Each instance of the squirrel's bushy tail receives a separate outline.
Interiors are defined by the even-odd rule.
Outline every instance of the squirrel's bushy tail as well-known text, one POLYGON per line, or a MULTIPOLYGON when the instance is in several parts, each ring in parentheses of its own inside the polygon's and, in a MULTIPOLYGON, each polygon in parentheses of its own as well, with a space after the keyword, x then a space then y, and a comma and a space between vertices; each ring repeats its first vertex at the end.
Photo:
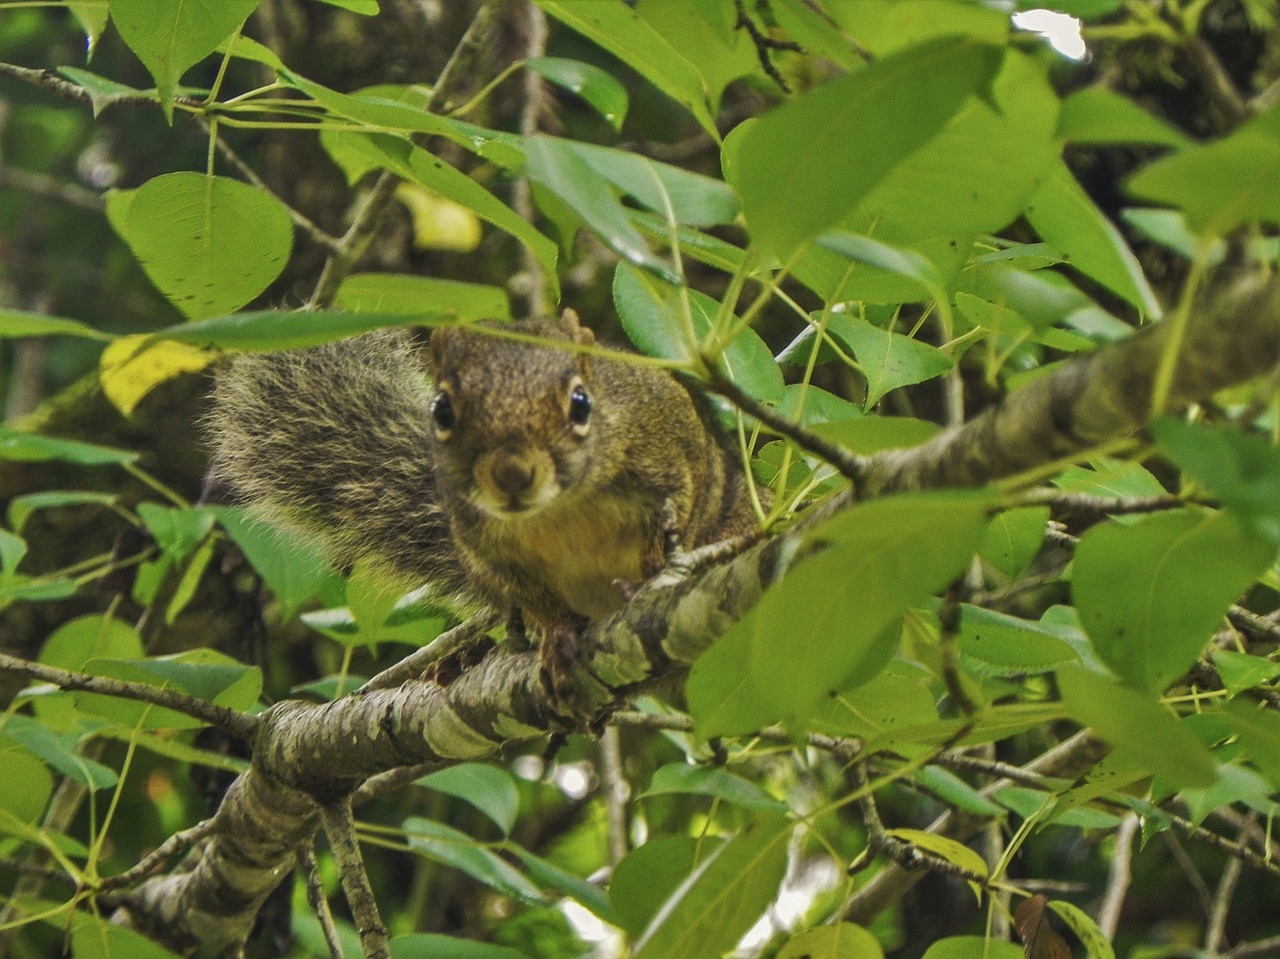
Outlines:
POLYGON ((218 372, 208 424, 213 450, 213 481, 230 489, 237 500, 269 519, 318 535, 327 544, 332 561, 342 566, 366 555, 377 559, 412 585, 430 581, 440 595, 456 593, 464 582, 441 508, 431 461, 429 404, 432 395, 425 371, 406 336, 394 331, 379 331, 347 341, 281 353, 236 355, 218 372))

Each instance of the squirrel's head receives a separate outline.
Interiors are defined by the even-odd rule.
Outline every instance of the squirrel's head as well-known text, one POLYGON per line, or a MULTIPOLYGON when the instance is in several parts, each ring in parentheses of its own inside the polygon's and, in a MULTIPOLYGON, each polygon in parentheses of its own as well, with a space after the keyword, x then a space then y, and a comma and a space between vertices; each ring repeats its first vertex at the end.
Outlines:
POLYGON ((431 338, 432 373, 436 391, 430 409, 436 443, 435 467, 443 488, 493 517, 512 519, 528 516, 548 507, 589 480, 593 446, 599 436, 600 416, 592 389, 590 357, 570 349, 571 345, 593 343, 592 332, 579 326, 576 314, 566 310, 559 323, 533 320, 515 324, 487 323, 436 329, 431 338), (503 333, 519 333, 520 339, 505 337, 503 333))

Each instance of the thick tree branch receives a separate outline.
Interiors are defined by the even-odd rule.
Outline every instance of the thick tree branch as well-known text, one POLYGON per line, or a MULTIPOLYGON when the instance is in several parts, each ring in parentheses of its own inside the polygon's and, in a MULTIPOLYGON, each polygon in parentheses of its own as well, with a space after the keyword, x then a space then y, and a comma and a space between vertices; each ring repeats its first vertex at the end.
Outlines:
MULTIPOLYGON (((963 426, 945 430, 920 447, 877 454, 869 460, 860 494, 867 496, 898 490, 977 486, 1052 463, 1133 434, 1150 419, 1152 388, 1164 353, 1177 330, 1166 321, 1143 329, 1124 341, 1113 343, 1033 380, 963 426)), ((1228 386, 1265 374, 1280 361, 1280 281, 1248 276, 1220 294, 1203 298, 1180 349, 1168 406, 1175 410, 1228 386)))

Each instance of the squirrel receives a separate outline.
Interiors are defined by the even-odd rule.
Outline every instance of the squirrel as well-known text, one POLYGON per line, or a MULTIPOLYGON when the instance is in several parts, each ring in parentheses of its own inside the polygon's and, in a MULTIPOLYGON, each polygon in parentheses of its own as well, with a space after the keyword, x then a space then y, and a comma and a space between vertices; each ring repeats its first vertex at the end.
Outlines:
POLYGON ((569 698, 568 668, 579 629, 620 609, 634 586, 660 570, 674 546, 691 549, 756 532, 757 525, 741 457, 714 419, 714 412, 665 370, 573 350, 594 343, 594 334, 568 309, 560 319, 441 327, 433 331, 426 365, 402 331, 377 331, 345 341, 294 351, 237 355, 217 374, 210 420, 214 477, 258 511, 320 534, 338 565, 371 555, 399 575, 513 614, 512 622, 532 630, 542 653, 543 675, 554 694, 569 698), (498 336, 504 329, 523 334, 519 340, 498 336))

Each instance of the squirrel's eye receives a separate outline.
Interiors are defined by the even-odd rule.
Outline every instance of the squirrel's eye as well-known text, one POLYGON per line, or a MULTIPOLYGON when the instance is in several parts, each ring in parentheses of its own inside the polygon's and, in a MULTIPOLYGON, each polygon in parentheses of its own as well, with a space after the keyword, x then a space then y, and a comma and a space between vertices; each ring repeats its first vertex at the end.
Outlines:
POLYGON ((584 387, 579 384, 574 386, 570 394, 568 416, 570 422, 578 431, 586 427, 592 410, 592 402, 584 387))
POLYGON ((456 417, 452 402, 447 393, 439 392, 432 401, 430 408, 431 415, 436 425, 438 434, 445 434, 452 430, 456 424, 456 417))

